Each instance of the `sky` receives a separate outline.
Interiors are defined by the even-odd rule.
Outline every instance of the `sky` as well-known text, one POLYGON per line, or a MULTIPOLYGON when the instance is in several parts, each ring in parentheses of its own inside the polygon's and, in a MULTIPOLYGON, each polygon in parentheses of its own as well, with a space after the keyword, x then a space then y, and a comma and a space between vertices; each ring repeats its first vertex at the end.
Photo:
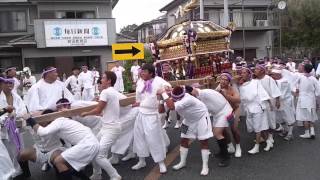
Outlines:
POLYGON ((113 10, 113 17, 116 18, 116 24, 117 32, 119 32, 121 28, 127 25, 131 24, 135 24, 139 25, 143 23, 151 20, 156 18, 160 16, 165 13, 161 13, 159 10, 167 4, 173 0, 119 0, 118 4, 116 6, 113 10))

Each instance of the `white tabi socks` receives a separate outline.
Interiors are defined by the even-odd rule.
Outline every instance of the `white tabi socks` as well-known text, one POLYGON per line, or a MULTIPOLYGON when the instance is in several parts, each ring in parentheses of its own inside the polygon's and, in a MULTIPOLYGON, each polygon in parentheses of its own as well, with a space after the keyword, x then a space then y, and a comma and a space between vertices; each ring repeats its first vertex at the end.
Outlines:
POLYGON ((200 175, 204 176, 208 175, 209 172, 208 163, 210 152, 208 149, 203 149, 201 150, 202 160, 203 165, 202 163, 202 169, 200 175))
POLYGON ((121 159, 123 161, 127 161, 131 159, 136 157, 135 153, 130 150, 126 156, 121 159))
POLYGON ((177 120, 175 126, 174 127, 175 129, 179 129, 180 128, 182 124, 182 120, 177 120))
POLYGON ((227 148, 228 152, 228 153, 233 154, 231 153, 235 153, 235 148, 233 144, 234 143, 229 143, 228 146, 228 150, 227 148))
POLYGON ((112 155, 110 159, 109 160, 112 165, 118 164, 119 162, 119 155, 114 153, 112 153, 112 155))
POLYGON ((161 174, 162 172, 162 174, 167 172, 167 169, 165 164, 164 161, 162 161, 158 163, 160 171, 161 174))
POLYGON ((255 144, 253 148, 247 152, 250 154, 254 154, 259 153, 259 147, 260 145, 259 144, 255 144))
POLYGON ((138 170, 145 167, 146 165, 145 158, 141 157, 139 157, 139 162, 130 169, 134 170, 138 170))
POLYGON ((311 138, 315 138, 315 131, 314 127, 310 127, 310 136, 311 138))
POLYGON ((236 146, 235 157, 239 157, 238 158, 242 156, 242 152, 240 144, 236 144, 236 146))
POLYGON ((180 146, 180 161, 177 165, 173 166, 174 171, 175 170, 178 170, 186 166, 186 161, 188 153, 188 148, 187 148, 180 146))
POLYGON ((305 139, 311 138, 310 131, 311 130, 305 130, 305 134, 299 136, 302 138, 306 138, 305 139))

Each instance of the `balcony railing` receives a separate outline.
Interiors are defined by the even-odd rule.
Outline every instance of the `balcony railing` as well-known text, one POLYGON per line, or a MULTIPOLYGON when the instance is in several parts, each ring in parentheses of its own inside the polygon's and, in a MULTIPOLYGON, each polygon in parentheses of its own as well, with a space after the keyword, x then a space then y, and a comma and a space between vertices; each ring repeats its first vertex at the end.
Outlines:
MULTIPOLYGON (((239 29, 245 28, 250 29, 261 29, 278 28, 279 24, 279 13, 274 11, 249 11, 247 10, 243 11, 240 9, 236 9, 229 11, 229 20, 230 22, 234 22, 238 30, 239 29)), ((206 19, 210 20, 218 24, 222 25, 223 23, 223 10, 218 11, 216 10, 211 11, 211 10, 205 13, 207 13, 206 19)))

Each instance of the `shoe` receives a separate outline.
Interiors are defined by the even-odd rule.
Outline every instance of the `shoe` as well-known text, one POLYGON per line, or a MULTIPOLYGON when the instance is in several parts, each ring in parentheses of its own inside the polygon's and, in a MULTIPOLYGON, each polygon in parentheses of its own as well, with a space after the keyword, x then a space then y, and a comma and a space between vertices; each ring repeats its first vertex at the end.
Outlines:
POLYGON ((172 167, 174 168, 172 169, 176 170, 180 170, 180 169, 185 167, 186 165, 186 161, 188 153, 188 148, 185 148, 181 146, 180 149, 180 162, 172 167))
POLYGON ((121 180, 123 178, 119 175, 117 175, 113 177, 110 177, 110 180, 121 180))
POLYGON ((207 176, 209 172, 208 163, 210 152, 208 149, 203 149, 201 150, 202 160, 202 169, 200 175, 203 176, 207 176))
POLYGON ((259 144, 255 144, 255 145, 252 149, 247 152, 250 154, 255 154, 259 153, 259 144))
POLYGON ((158 163, 161 175, 162 174, 163 174, 167 172, 167 169, 165 164, 163 161, 158 163))
POLYGON ((120 164, 119 163, 119 156, 116 154, 112 153, 112 155, 110 159, 109 160, 112 165, 120 164))
POLYGON ((45 172, 49 170, 50 169, 50 165, 46 162, 42 165, 41 170, 45 172))
POLYGON ((231 143, 229 143, 228 146, 228 153, 232 154, 235 153, 235 148, 233 144, 231 143))
POLYGON ((235 157, 240 158, 242 155, 242 151, 240 145, 241 144, 236 144, 236 146, 235 157))
POLYGON ((305 139, 311 139, 311 135, 309 134, 302 134, 304 135, 300 135, 299 137, 305 139))
POLYGON ((291 135, 286 135, 288 136, 284 137, 284 140, 288 141, 293 140, 293 136, 291 135))
POLYGON ((102 180, 102 175, 100 174, 96 174, 94 172, 92 176, 90 176, 90 180, 102 180))
POLYGON ((273 144, 272 141, 268 140, 267 141, 267 145, 264 149, 264 151, 270 151, 271 148, 273 148, 273 144))
POLYGON ((127 161, 136 157, 135 153, 131 152, 129 152, 126 156, 121 159, 123 161, 127 161))
POLYGON ((143 157, 143 161, 142 158, 139 158, 139 162, 130 169, 134 170, 138 170, 142 168, 146 167, 146 163, 143 157))

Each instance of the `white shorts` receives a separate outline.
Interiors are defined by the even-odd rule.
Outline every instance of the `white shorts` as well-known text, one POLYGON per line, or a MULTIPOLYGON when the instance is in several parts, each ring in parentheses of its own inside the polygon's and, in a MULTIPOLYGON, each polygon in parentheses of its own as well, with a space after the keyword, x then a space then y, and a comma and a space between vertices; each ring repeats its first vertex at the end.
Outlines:
POLYGON ((276 115, 275 111, 271 111, 269 108, 263 111, 267 112, 266 113, 266 117, 268 122, 269 128, 270 129, 276 129, 276 115))
POLYGON ((316 111, 316 109, 299 108, 297 108, 296 111, 296 120, 299 121, 305 121, 314 122, 318 119, 316 111))
POLYGON ((88 136, 83 139, 78 144, 71 147, 62 152, 61 156, 77 171, 81 170, 83 168, 91 162, 97 155, 99 151, 99 143, 97 139, 93 136, 88 136))
POLYGON ((294 112, 293 108, 289 108, 290 107, 286 108, 282 109, 284 110, 279 110, 275 111, 276 115, 276 119, 277 123, 288 123, 286 124, 291 125, 295 123, 295 119, 294 112))
MULTIPOLYGON (((213 135, 211 121, 209 116, 205 116, 197 122, 192 124, 189 126, 188 127, 186 134, 182 133, 181 134, 181 138, 193 139, 204 140, 211 138, 213 135)), ((183 124, 185 124, 185 120, 183 120, 183 124)))
POLYGON ((258 133, 265 130, 269 129, 268 120, 266 118, 266 111, 262 111, 264 112, 256 113, 251 113, 247 112, 247 117, 246 121, 247 129, 248 132, 253 132, 258 133))
POLYGON ((213 116, 213 121, 212 126, 215 127, 229 127, 228 117, 231 115, 232 115, 232 111, 230 112, 226 111, 222 111, 217 114, 213 116))
POLYGON ((51 162, 50 161, 51 157, 53 153, 54 152, 58 150, 63 151, 67 150, 66 149, 65 147, 59 147, 55 148, 52 150, 48 152, 44 152, 40 151, 40 149, 39 148, 35 146, 34 149, 35 147, 36 153, 36 163, 42 164, 44 163, 48 163, 52 166, 51 162))

